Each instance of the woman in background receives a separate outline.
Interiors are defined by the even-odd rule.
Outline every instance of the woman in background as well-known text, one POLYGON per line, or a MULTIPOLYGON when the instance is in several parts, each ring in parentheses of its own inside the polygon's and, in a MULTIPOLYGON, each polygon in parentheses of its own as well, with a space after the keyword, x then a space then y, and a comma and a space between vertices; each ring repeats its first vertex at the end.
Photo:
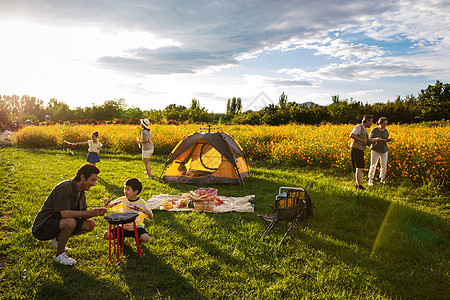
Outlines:
POLYGON ((140 122, 142 128, 141 133, 141 139, 137 141, 141 146, 142 144, 142 160, 144 163, 146 171, 147 177, 150 178, 153 173, 151 170, 149 163, 149 160, 152 155, 154 151, 154 146, 152 140, 151 132, 148 126, 150 125, 150 121, 146 118, 145 119, 141 119, 140 122))
POLYGON ((368 177, 369 177, 368 184, 370 186, 372 186, 376 168, 379 160, 380 162, 380 183, 386 183, 386 176, 388 156, 388 147, 386 143, 390 141, 389 137, 389 133, 386 127, 388 125, 388 121, 386 117, 381 117, 377 122, 378 126, 372 129, 369 136, 370 138, 374 138, 381 137, 383 140, 376 142, 371 145, 371 162, 368 177))

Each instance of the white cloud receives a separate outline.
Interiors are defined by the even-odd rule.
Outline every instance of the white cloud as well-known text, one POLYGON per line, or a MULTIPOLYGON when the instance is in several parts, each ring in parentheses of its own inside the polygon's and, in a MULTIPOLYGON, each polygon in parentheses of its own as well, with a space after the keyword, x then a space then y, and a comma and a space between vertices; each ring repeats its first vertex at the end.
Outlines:
POLYGON ((353 96, 360 96, 371 95, 378 94, 384 92, 384 90, 382 89, 374 89, 372 90, 364 90, 351 92, 349 93, 353 96))
POLYGON ((347 43, 340 39, 334 39, 328 38, 321 41, 317 41, 311 42, 307 41, 300 44, 297 48, 310 49, 316 50, 315 55, 326 55, 330 57, 336 57, 345 60, 355 59, 360 60, 365 60, 385 55, 386 51, 377 46, 371 46, 363 44, 359 44, 347 43))
POLYGON ((295 86, 299 87, 304 86, 312 86, 313 84, 307 80, 303 80, 289 79, 272 77, 257 75, 251 75, 247 74, 243 76, 244 83, 245 82, 248 84, 259 88, 276 87, 291 87, 295 86))
POLYGON ((374 16, 390 8, 370 2, 355 3, 351 0, 346 0, 333 3, 326 1, 256 1, 239 3, 200 1, 194 5, 190 2, 178 2, 173 1, 157 2, 137 0, 124 1, 85 1, 81 2, 48 0, 43 1, 21 1, 20 5, 10 2, 0 2, 0 17, 7 19, 14 17, 20 17, 45 24, 49 24, 64 28, 69 24, 76 27, 96 27, 105 32, 114 32, 125 28, 129 31, 146 32, 156 38, 162 38, 178 43, 176 52, 172 46, 159 51, 154 47, 148 47, 143 39, 132 39, 140 41, 141 45, 124 40, 122 45, 128 50, 126 54, 118 54, 98 55, 101 65, 129 72, 134 69, 137 73, 153 74, 184 73, 197 72, 199 69, 234 64, 236 60, 254 55, 262 50, 275 48, 285 41, 300 40, 314 36, 325 36, 328 31, 347 25, 357 25, 359 19, 366 16, 374 16), (156 63, 161 57, 163 61, 173 62, 173 65, 166 65, 166 71, 156 63))
POLYGON ((302 69, 281 69, 277 71, 278 73, 290 75, 297 80, 313 79, 320 80, 333 80, 356 81, 362 81, 373 80, 386 77, 409 76, 427 75, 431 71, 424 67, 416 66, 406 63, 393 63, 386 60, 384 61, 380 61, 344 63, 340 64, 335 63, 322 67, 315 71, 306 71, 302 69))
POLYGON ((145 48, 138 48, 127 50, 125 56, 107 56, 99 58, 97 62, 100 66, 134 73, 149 74, 164 74, 187 73, 194 73, 208 68, 224 66, 237 65, 237 61, 233 57, 232 53, 220 52, 209 52, 193 49, 191 50, 178 47, 163 47, 153 50, 145 48))
POLYGON ((378 40, 390 40, 407 39, 416 42, 416 46, 423 47, 427 45, 438 50, 446 50, 447 53, 450 42, 450 38, 448 37, 450 12, 450 2, 445 0, 416 1, 406 0, 397 1, 396 9, 388 10, 377 16, 370 18, 360 26, 352 28, 352 31, 362 33, 371 38, 378 40))

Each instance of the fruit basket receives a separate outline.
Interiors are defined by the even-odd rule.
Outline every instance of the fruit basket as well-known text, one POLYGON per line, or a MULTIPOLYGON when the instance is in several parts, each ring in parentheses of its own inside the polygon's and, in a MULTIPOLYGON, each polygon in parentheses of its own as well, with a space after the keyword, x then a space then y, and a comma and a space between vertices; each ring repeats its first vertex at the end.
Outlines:
POLYGON ((192 192, 190 192, 191 197, 191 201, 192 201, 194 205, 194 209, 198 211, 207 211, 209 212, 214 211, 215 203, 217 195, 218 190, 213 188, 200 188, 192 192))

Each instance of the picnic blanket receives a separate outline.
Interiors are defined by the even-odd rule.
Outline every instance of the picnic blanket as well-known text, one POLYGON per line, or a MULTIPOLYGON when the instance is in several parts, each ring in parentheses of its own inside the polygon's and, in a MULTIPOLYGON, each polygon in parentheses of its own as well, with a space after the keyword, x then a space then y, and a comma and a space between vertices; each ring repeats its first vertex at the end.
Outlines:
MULTIPOLYGON (((254 212, 255 195, 249 195, 242 197, 236 197, 216 196, 224 202, 220 205, 214 207, 214 212, 218 213, 235 211, 236 212, 254 212)), ((160 194, 162 195, 153 195, 152 198, 147 201, 147 207, 153 210, 157 209, 161 209, 161 202, 166 201, 178 202, 182 196, 174 195, 160 194)), ((192 211, 195 209, 186 207, 180 208, 174 207, 168 211, 192 211)), ((165 210, 164 208, 161 210, 165 210)))

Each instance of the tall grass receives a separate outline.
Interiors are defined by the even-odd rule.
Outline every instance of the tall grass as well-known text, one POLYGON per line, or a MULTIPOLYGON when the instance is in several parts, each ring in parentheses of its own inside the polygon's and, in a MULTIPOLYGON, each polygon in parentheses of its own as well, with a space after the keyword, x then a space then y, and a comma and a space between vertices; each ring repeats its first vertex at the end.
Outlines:
MULTIPOLYGON (((256 161, 251 167, 251 176, 246 179, 246 187, 217 185, 220 195, 233 196, 256 194, 256 213, 230 213, 218 214, 191 212, 172 212, 156 211, 154 220, 145 222, 151 238, 149 243, 143 245, 143 256, 138 258, 132 240, 126 240, 125 253, 117 266, 108 262, 108 244, 101 238, 108 225, 104 218, 96 218, 96 229, 91 233, 71 238, 68 245, 73 249, 69 254, 79 262, 73 267, 57 266, 50 261, 54 253, 47 243, 36 240, 31 234, 31 224, 45 198, 59 181, 71 178, 85 159, 84 152, 71 151, 8 148, 0 150, 1 193, 0 208, 2 219, 0 234, 0 256, 7 263, 0 271, 0 298, 5 299, 176 299, 297 299, 443 299, 447 297, 449 277, 448 260, 450 256, 448 217, 442 204, 432 211, 420 210, 405 204, 410 199, 404 199, 388 186, 378 186, 366 192, 354 191, 352 175, 335 176, 330 170, 283 168, 256 161), (296 242, 289 238, 282 246, 258 239, 264 229, 256 214, 270 214, 270 206, 281 185, 305 187, 311 195, 315 206, 315 215, 304 223, 296 242)), ((89 209, 100 205, 101 199, 116 189, 115 196, 120 196, 124 180, 129 177, 137 177, 143 180, 144 188, 141 197, 148 199, 155 194, 181 194, 199 186, 162 183, 144 178, 144 169, 138 155, 105 154, 98 165, 101 170, 97 184, 87 195, 89 209)), ((164 156, 154 156, 151 160, 152 168, 156 173, 161 172, 164 156)), ((429 203, 446 196, 437 190, 422 199, 429 203)))

